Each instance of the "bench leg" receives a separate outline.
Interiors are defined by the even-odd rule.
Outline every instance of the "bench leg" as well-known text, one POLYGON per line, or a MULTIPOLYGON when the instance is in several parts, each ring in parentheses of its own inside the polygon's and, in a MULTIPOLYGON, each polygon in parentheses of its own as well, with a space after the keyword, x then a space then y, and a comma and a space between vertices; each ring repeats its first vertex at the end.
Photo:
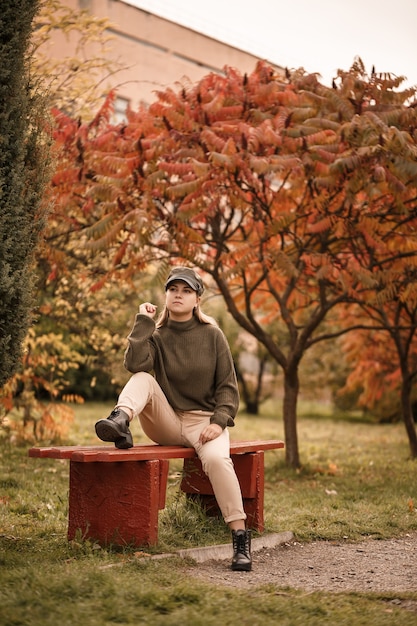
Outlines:
MULTIPOLYGON (((232 455, 232 459, 242 492, 244 508, 247 518, 247 527, 263 533, 264 527, 264 451, 232 455)), ((220 515, 210 482, 203 471, 200 460, 196 458, 184 459, 183 476, 180 488, 192 499, 198 497, 209 515, 220 515)))
POLYGON ((70 462, 69 513, 68 538, 72 540, 79 531, 83 538, 92 538, 104 546, 111 544, 120 545, 132 545, 139 546, 156 544, 158 539, 158 509, 165 505, 165 492, 168 463, 156 460, 146 461, 118 462, 100 463, 70 462))
MULTIPOLYGON (((262 532, 264 531, 264 451, 259 451, 253 455, 252 465, 247 462, 241 469, 239 473, 241 483, 251 484, 251 495, 243 498, 245 511, 247 515, 247 527, 262 532), (250 476, 247 475, 250 471, 250 476)), ((248 455, 239 455, 239 457, 250 456, 248 455)), ((246 492, 242 489, 243 494, 246 492)))

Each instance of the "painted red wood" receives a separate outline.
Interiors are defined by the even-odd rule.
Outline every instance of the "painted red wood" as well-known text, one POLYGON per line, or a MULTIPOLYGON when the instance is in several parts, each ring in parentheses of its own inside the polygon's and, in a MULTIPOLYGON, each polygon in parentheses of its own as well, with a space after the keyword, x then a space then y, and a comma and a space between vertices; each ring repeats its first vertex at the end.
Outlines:
MULTIPOLYGON (((213 490, 210 482, 203 470, 201 462, 198 458, 184 459, 183 472, 183 476, 181 484, 181 490, 187 493, 197 493, 207 495, 213 495, 213 490)), ((230 454, 239 480, 243 497, 255 497, 256 493, 256 468, 257 464, 256 457, 256 453, 234 454, 230 454)))
MULTIPOLYGON (((233 455, 231 455, 241 488, 245 513, 247 517, 247 526, 260 532, 264 531, 264 451, 233 455)), ((184 473, 180 488, 192 499, 198 498, 208 515, 220 515, 220 511, 215 498, 211 484, 204 473, 199 459, 185 459, 184 464, 184 473)))
POLYGON ((84 539, 89 538, 95 539, 102 545, 133 545, 138 546, 157 543, 158 533, 158 516, 160 493, 160 463, 156 460, 131 464, 119 463, 110 464, 70 462, 69 516, 68 525, 68 539, 73 540, 78 532, 84 539))
POLYGON ((253 469, 252 479, 253 477, 255 480, 255 496, 250 498, 244 498, 244 507, 247 518, 247 526, 260 532, 264 532, 264 451, 256 452, 256 464, 253 469))
POLYGON ((168 480, 169 468, 169 460, 160 460, 159 463, 160 466, 159 471, 160 472, 159 479, 159 502, 158 506, 160 510, 165 509, 166 499, 166 493, 168 480))
MULTIPOLYGON (((188 476, 185 490, 189 495, 200 494, 209 514, 219 514, 218 508, 209 482, 193 449, 179 446, 161 446, 154 444, 140 444, 128 450, 119 450, 113 446, 70 446, 35 448, 29 450, 29 457, 63 459, 70 460, 69 516, 68 537, 73 540, 78 531, 82 537, 95 539, 102 545, 152 545, 158 542, 158 510, 164 508, 170 459, 183 458, 188 476), (189 469, 193 466, 192 479, 189 469)), ((231 455, 242 490, 248 526, 262 532, 264 528, 263 508, 264 504, 264 450, 279 449, 285 447, 281 440, 264 441, 244 441, 231 443, 231 455)))
MULTIPOLYGON (((80 462, 94 462, 135 461, 156 459, 195 458, 196 454, 193 448, 187 448, 180 446, 162 446, 155 444, 139 444, 127 450, 119 450, 113 444, 106 446, 59 446, 36 448, 30 448, 29 457, 44 458, 69 459, 80 462)), ((231 442, 231 454, 235 454, 283 448, 285 442, 278 440, 268 440, 264 441, 247 441, 231 442)))

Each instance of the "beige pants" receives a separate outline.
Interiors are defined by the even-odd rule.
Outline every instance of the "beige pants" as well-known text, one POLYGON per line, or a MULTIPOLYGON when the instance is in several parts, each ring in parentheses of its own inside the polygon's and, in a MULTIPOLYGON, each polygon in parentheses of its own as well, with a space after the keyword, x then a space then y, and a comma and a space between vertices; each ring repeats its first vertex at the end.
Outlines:
POLYGON ((117 403, 117 407, 130 409, 134 416, 138 416, 143 430, 148 437, 156 443, 163 445, 180 445, 194 448, 202 463, 203 469, 210 481, 218 504, 226 523, 247 518, 244 511, 240 487, 230 455, 230 446, 229 433, 226 427, 219 437, 204 444, 199 443, 199 436, 202 430, 209 424, 212 413, 204 411, 175 411, 170 405, 160 386, 151 374, 140 372, 133 375, 122 390, 117 403))

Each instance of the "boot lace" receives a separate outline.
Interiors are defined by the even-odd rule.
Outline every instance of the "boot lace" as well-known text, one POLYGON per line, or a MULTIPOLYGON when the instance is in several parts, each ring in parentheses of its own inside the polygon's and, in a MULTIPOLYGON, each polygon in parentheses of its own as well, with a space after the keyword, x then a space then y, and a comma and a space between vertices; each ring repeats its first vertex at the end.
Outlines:
POLYGON ((250 548, 250 540, 249 531, 239 533, 235 533, 234 537, 234 549, 235 553, 241 554, 248 558, 249 558, 250 548))

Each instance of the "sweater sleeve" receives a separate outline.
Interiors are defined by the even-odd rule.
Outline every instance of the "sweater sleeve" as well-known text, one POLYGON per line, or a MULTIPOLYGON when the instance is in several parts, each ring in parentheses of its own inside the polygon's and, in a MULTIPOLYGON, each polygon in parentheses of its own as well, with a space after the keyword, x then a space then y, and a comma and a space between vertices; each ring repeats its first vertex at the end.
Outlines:
POLYGON ((155 323, 150 317, 138 313, 135 318, 135 323, 130 333, 127 338, 128 344, 124 356, 124 366, 129 372, 134 373, 142 371, 149 372, 153 369, 154 365, 155 351, 155 347, 152 340, 152 336, 155 330, 155 323))
POLYGON ((220 425, 223 429, 227 426, 234 426, 234 418, 238 410, 239 404, 239 394, 234 364, 228 343, 221 330, 218 337, 217 346, 216 382, 215 383, 215 407, 210 422, 220 425))

